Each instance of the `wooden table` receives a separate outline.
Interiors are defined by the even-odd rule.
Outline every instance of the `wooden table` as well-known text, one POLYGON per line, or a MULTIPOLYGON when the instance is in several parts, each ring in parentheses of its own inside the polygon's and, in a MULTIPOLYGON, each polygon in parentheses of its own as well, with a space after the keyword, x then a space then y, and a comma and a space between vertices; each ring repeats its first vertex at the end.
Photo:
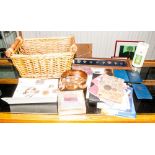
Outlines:
POLYGON ((90 114, 82 115, 82 117, 81 119, 75 118, 77 119, 67 120, 61 120, 58 115, 48 114, 50 115, 44 114, 20 114, 4 113, 0 113, 0 122, 3 123, 151 123, 155 122, 155 115, 154 113, 150 114, 137 114, 136 118, 135 119, 131 118, 124 118, 112 116, 99 115, 95 114, 90 114))
MULTIPOLYGON (((22 114, 4 113, 0 113, 0 122, 11 122, 20 123, 18 122, 27 123, 139 123, 137 122, 146 123, 144 122, 150 123, 155 122, 155 113, 147 114, 149 113, 137 114, 137 115, 135 119, 133 118, 124 118, 112 116, 107 116, 99 114, 88 114, 80 116, 83 118, 77 118, 70 120, 61 120, 59 116, 54 114, 22 114)), ((3 84, 17 84, 18 80, 19 79, 0 79, 0 83, 3 84)), ((155 67, 155 61, 152 61, 148 60, 150 61, 145 61, 144 66, 145 67, 155 67)), ((153 80, 149 80, 151 81, 145 81, 143 82, 147 85, 155 85, 155 81, 153 80)))

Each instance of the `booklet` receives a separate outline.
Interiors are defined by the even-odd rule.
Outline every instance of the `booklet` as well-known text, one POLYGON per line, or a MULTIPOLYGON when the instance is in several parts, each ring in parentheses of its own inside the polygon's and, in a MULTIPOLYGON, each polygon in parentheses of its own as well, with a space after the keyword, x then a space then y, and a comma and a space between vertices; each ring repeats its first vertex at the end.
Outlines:
POLYGON ((135 93, 138 99, 152 99, 152 96, 148 88, 143 84, 134 84, 132 85, 135 93))
POLYGON ((119 78, 124 79, 125 82, 129 82, 129 78, 127 72, 124 70, 114 70, 113 72, 115 77, 119 78))
POLYGON ((13 95, 13 97, 9 98, 3 98, 1 99, 11 104, 15 104, 32 103, 48 103, 57 102, 57 98, 58 84, 58 79, 48 79, 30 78, 19 78, 19 81, 16 89, 13 95))
POLYGON ((81 114, 85 114, 86 112, 86 108, 84 95, 83 90, 77 90, 75 91, 63 91, 59 93, 58 98, 58 111, 59 115, 68 115, 81 114))

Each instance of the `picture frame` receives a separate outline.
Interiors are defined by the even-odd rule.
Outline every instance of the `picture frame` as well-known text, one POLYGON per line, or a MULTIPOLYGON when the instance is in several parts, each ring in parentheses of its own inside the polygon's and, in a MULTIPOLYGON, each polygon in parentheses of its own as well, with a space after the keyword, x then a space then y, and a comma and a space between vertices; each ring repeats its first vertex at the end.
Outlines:
POLYGON ((131 59, 129 60, 133 60, 134 55, 137 47, 137 44, 140 42, 144 42, 142 41, 128 41, 120 40, 116 40, 115 45, 114 57, 126 57, 131 59))

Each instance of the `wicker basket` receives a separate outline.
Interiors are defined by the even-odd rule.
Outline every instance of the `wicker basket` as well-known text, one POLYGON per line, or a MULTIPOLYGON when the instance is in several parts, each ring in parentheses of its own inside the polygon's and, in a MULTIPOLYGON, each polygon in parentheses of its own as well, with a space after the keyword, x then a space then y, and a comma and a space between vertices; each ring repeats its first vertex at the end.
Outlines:
POLYGON ((10 57, 14 65, 17 69, 18 70, 21 77, 34 78, 60 78, 61 74, 65 71, 71 69, 72 61, 77 50, 75 43, 74 37, 70 37, 48 38, 42 38, 28 39, 24 40, 18 37, 15 42, 16 43, 12 44, 10 48, 6 51, 6 55, 10 57))

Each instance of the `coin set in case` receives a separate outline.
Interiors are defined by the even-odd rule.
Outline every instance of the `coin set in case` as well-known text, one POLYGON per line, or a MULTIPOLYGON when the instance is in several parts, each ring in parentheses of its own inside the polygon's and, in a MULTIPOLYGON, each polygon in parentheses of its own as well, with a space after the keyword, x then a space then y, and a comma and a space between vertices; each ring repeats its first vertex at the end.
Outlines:
POLYGON ((94 67, 98 67, 111 68, 116 69, 123 68, 127 70, 131 70, 131 67, 130 63, 128 59, 123 59, 107 58, 102 59, 98 58, 92 58, 94 59, 90 58, 91 59, 87 58, 75 58, 74 61, 74 65, 85 65, 94 67))

